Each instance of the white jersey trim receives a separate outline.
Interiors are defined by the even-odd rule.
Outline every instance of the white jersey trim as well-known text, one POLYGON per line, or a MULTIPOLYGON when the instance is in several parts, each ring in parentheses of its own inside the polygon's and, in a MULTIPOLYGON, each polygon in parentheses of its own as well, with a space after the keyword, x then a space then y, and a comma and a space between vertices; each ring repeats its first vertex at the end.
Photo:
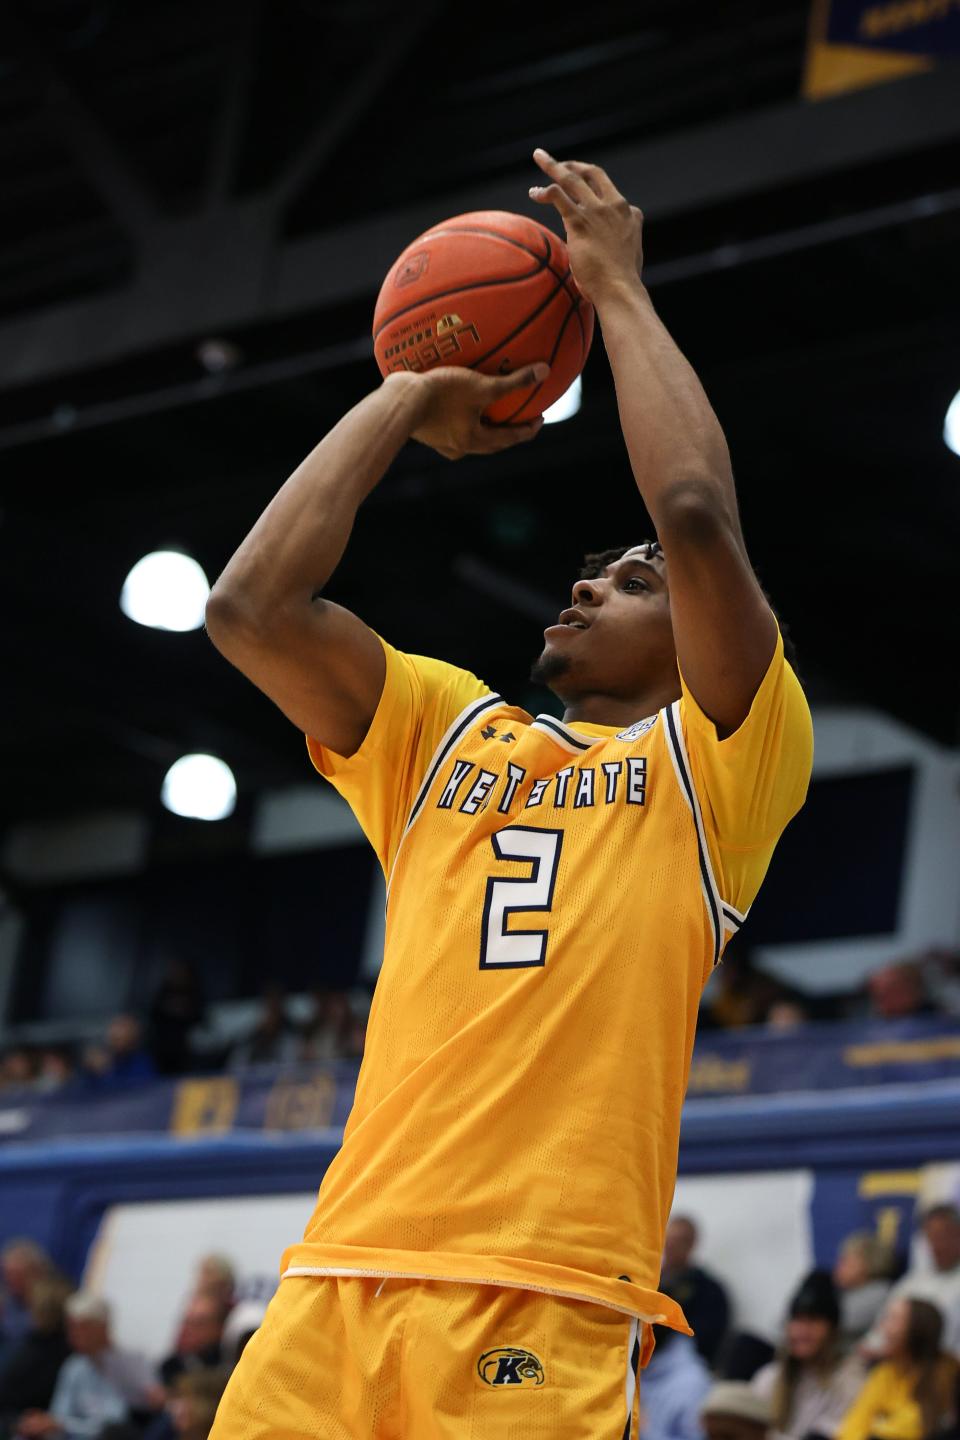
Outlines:
POLYGON ((710 858, 700 806, 684 741, 679 699, 661 712, 664 718, 664 731, 680 789, 694 819, 699 855, 702 887, 714 942, 714 966, 719 962, 725 931, 739 928, 738 913, 731 907, 725 908, 717 886, 710 858))
POLYGON ((596 745, 602 737, 593 737, 581 734, 551 716, 539 714, 532 723, 531 727, 549 736, 558 745, 572 754, 581 754, 596 745))
POLYGON ((627 1363, 625 1389, 626 1413, 626 1425, 623 1433, 626 1440, 634 1440, 633 1419, 633 1412, 637 1383, 637 1367, 639 1362, 640 1336, 640 1322, 635 1316, 630 1323, 627 1348, 627 1363))

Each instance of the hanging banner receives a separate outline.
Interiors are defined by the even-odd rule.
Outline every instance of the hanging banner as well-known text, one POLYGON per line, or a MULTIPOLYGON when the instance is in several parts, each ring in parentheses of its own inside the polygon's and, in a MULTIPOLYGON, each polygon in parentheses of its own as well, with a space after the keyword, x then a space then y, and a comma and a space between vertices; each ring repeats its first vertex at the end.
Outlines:
POLYGON ((932 69, 938 61, 960 55, 960 0, 813 0, 803 90, 806 99, 819 99, 932 69))

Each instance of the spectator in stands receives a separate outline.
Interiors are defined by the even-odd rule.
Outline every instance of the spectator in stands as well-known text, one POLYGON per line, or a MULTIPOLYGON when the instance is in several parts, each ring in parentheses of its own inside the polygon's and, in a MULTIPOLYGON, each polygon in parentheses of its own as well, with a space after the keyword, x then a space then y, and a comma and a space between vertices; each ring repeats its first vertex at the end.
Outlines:
POLYGON ((954 1418, 957 1363, 940 1351, 944 1319, 936 1306, 923 1300, 899 1298, 886 1307, 882 1323, 882 1359, 870 1374, 860 1394, 837 1431, 837 1440, 927 1440, 954 1418))
POLYGON ((141 1023, 134 1015, 120 1013, 109 1022, 105 1045, 88 1047, 84 1054, 83 1062, 87 1077, 99 1083, 127 1083, 153 1078, 156 1074, 154 1063, 144 1043, 141 1023))
POLYGON ((297 1034, 287 1015, 284 990, 278 986, 269 986, 264 992, 261 1014, 254 1028, 247 1038, 234 1047, 230 1057, 230 1067, 235 1069, 264 1064, 282 1064, 294 1062, 298 1057, 301 1047, 297 1034))
POLYGON ((701 1024, 731 1028, 758 1025, 765 1022, 773 1006, 785 1001, 802 1001, 798 994, 754 966, 751 953, 742 937, 738 937, 728 945, 724 955, 724 965, 717 968, 705 993, 701 1013, 701 1024))
MULTIPOLYGON (((889 1295, 888 1306, 897 1300, 905 1298, 926 1300, 937 1307, 944 1319, 944 1348, 953 1355, 960 1353, 960 1211, 953 1204, 938 1204, 928 1209, 920 1220, 921 1228, 932 1263, 932 1270, 914 1264, 893 1286, 889 1295)), ((863 1355, 874 1357, 884 1352, 886 1341, 881 1321, 865 1338, 861 1346, 863 1355)))
POLYGON ((861 1231, 850 1234, 841 1244, 833 1271, 833 1278, 839 1292, 841 1318, 840 1331, 843 1342, 848 1348, 861 1340, 876 1323, 889 1295, 891 1287, 890 1276, 894 1263, 892 1252, 870 1231, 861 1231))
POLYGON ((656 1349, 642 1377, 641 1440, 702 1440, 700 1411, 713 1382, 708 1368, 698 1351, 693 1338, 661 1326, 656 1326, 656 1349))
POLYGON ((30 1327, 19 1341, 10 1347, 0 1368, 0 1433, 5 1433, 4 1424, 28 1410, 48 1410, 60 1368, 70 1352, 65 1327, 64 1304, 72 1288, 67 1281, 58 1277, 45 1276, 35 1280, 30 1287, 28 1303, 30 1327))
POLYGON ((21 1089, 31 1087, 37 1076, 37 1058, 35 1052, 24 1046, 15 1046, 4 1053, 0 1059, 0 1088, 21 1089))
POLYGON ((866 1373, 864 1363, 856 1356, 843 1356, 840 1334, 840 1300, 829 1272, 816 1269, 805 1279, 791 1300, 784 1343, 778 1358, 761 1368, 751 1380, 752 1387, 769 1402, 775 1432, 792 1440, 815 1436, 830 1440, 862 1387, 866 1373))
POLYGON ((205 999, 199 977, 195 969, 179 956, 171 956, 150 1005, 149 1017, 151 1053, 158 1072, 163 1075, 182 1075, 192 1067, 191 1031, 203 1023, 205 1012, 205 999))
POLYGON ((227 1256, 213 1253, 203 1257, 198 1264, 196 1283, 196 1292, 212 1296, 222 1305, 225 1314, 231 1310, 235 1302, 236 1284, 236 1275, 232 1262, 227 1256))
POLYGON ((914 961, 905 961, 883 967, 873 972, 867 979, 867 989, 870 1018, 895 1019, 935 1012, 935 1008, 928 997, 921 966, 914 961))
POLYGON ((229 1307, 214 1294, 199 1291, 190 1298, 182 1319, 174 1350, 161 1364, 160 1371, 164 1384, 170 1387, 178 1376, 192 1370, 217 1367, 221 1362, 221 1348, 224 1326, 229 1307))
POLYGON ((38 1058, 37 1075, 34 1083, 37 1090, 43 1093, 56 1093, 76 1080, 76 1069, 72 1052, 69 1046, 48 1046, 41 1051, 38 1058))
POLYGON ((246 1345, 261 1324, 267 1308, 265 1300, 245 1299, 235 1305, 227 1319, 223 1330, 222 1349, 225 1363, 231 1367, 236 1364, 246 1345))
POLYGON ((692 1262, 698 1239, 697 1227, 689 1216, 671 1216, 665 1235, 661 1285, 682 1307, 695 1333, 697 1349, 708 1365, 713 1366, 729 1323, 729 1304, 726 1292, 722 1284, 705 1270, 692 1262))
POLYGON ((771 1414, 768 1402, 748 1384, 740 1381, 724 1381, 714 1386, 701 1410, 701 1416, 707 1440, 766 1440, 771 1427, 771 1414))
POLYGON ((795 1030, 807 1024, 811 1018, 805 1006, 798 999, 781 999, 774 1002, 768 1010, 765 1021, 767 1029, 782 1032, 795 1030))
POLYGON ((302 1031, 301 1059, 312 1062, 323 1062, 342 1057, 347 1051, 348 1033, 354 1021, 347 992, 323 988, 315 991, 312 997, 313 1012, 302 1031))
POLYGON ((33 1239, 17 1238, 8 1242, 0 1252, 0 1274, 2 1278, 2 1291, 0 1295, 0 1323, 4 1345, 20 1340, 29 1332, 33 1324, 30 1302, 31 1289, 38 1280, 52 1277, 56 1271, 48 1254, 33 1239))
POLYGON ((230 1373, 225 1367, 182 1375, 175 1384, 173 1397, 168 1401, 168 1409, 173 1422, 173 1434, 180 1440, 207 1440, 211 1428, 230 1373))
POLYGON ((61 1366, 48 1411, 30 1410, 20 1417, 15 1434, 28 1440, 51 1436, 65 1436, 67 1440, 92 1440, 108 1423, 125 1421, 133 1410, 148 1410, 162 1403, 162 1393, 146 1360, 140 1355, 117 1348, 111 1342, 109 1306, 93 1293, 80 1291, 70 1296, 65 1305, 68 1339, 72 1353, 61 1366))

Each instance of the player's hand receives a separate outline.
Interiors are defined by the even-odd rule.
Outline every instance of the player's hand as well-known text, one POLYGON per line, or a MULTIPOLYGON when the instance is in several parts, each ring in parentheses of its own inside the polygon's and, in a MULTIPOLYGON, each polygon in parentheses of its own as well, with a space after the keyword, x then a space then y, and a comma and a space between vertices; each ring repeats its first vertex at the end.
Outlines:
POLYGON ((563 219, 570 262, 574 278, 582 294, 596 306, 623 288, 637 286, 642 268, 642 212, 626 200, 601 167, 577 161, 557 161, 541 148, 533 151, 533 158, 550 183, 530 188, 530 196, 539 204, 553 204, 563 219))
POLYGON ((493 453, 533 439, 542 427, 542 417, 526 423, 499 425, 484 419, 484 410, 503 396, 541 383, 549 373, 549 366, 541 362, 506 375, 489 376, 463 367, 440 366, 418 374, 410 372, 388 377, 385 385, 399 381, 409 384, 414 395, 414 417, 412 437, 453 461, 470 454, 493 453))

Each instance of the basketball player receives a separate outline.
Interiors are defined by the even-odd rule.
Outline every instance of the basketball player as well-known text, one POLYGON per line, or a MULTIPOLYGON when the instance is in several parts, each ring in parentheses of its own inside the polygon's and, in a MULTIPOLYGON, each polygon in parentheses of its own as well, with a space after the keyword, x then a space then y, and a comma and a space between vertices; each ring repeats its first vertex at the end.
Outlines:
POLYGON ((679 1124, 701 990, 755 898, 779 835, 804 801, 811 767, 811 719, 772 613, 745 554, 725 437, 695 376, 657 317, 641 279, 641 219, 600 168, 534 154, 549 183, 530 193, 562 214, 576 283, 595 305, 615 378, 624 440, 658 540, 590 558, 534 669, 565 704, 564 720, 528 716, 470 674, 441 661, 401 653, 322 593, 346 546, 358 507, 411 436, 453 459, 531 440, 539 424, 497 429, 480 419, 493 398, 544 377, 542 366, 500 378, 447 367, 391 376, 338 423, 283 486, 225 569, 206 611, 211 640, 306 733, 311 762, 350 802, 389 880, 385 951, 353 1110, 303 1241, 285 1253, 279 1290, 230 1383, 213 1434, 216 1440, 394 1439, 622 1440, 637 1433, 637 1372, 650 1354, 652 1322, 688 1330, 679 1306, 657 1291, 662 1244, 675 1182, 679 1124))

